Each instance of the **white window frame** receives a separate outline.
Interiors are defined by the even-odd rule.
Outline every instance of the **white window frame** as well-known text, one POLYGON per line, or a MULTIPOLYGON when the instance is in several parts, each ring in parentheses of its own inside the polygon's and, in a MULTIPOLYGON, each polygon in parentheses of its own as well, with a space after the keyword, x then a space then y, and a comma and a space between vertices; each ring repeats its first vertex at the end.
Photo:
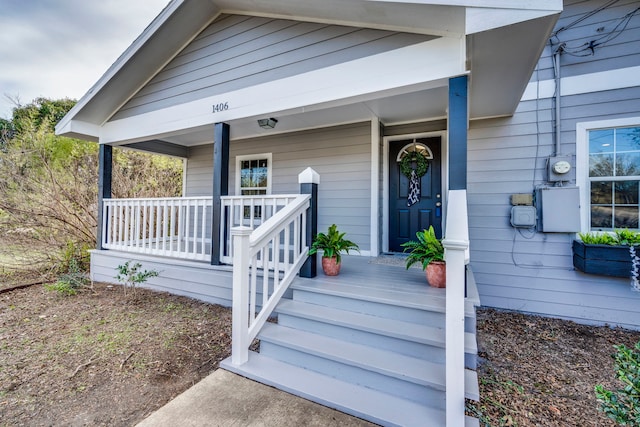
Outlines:
POLYGON ((589 144, 588 135, 589 131, 625 127, 640 126, 640 117, 630 117, 624 118, 576 123, 576 180, 577 184, 580 188, 580 202, 581 210, 580 214, 581 226, 581 232, 585 233, 590 231, 590 217, 591 207, 590 203, 589 166, 589 144))
POLYGON ((266 194, 270 196, 272 189, 272 153, 262 153, 258 154, 240 155, 236 156, 235 186, 235 194, 239 196, 241 195, 241 161, 252 160, 267 159, 267 185, 266 194))

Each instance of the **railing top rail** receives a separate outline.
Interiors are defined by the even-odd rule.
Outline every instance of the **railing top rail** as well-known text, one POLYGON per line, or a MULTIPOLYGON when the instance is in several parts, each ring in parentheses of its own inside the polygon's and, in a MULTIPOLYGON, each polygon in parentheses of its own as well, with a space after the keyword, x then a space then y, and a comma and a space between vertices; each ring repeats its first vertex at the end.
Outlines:
POLYGON ((221 196, 220 199, 223 200, 246 199, 276 199, 295 198, 301 195, 299 194, 271 194, 267 195, 233 195, 221 196))
POLYGON ((282 225, 283 225, 288 218, 298 210, 304 207, 306 203, 308 203, 311 197, 309 194, 295 195, 295 200, 288 204, 281 210, 268 219, 251 234, 251 246, 259 246, 261 241, 267 238, 282 225))
POLYGON ((197 196, 193 197, 173 197, 151 198, 105 198, 104 201, 108 203, 122 202, 137 201, 163 201, 186 200, 212 200, 212 196, 197 196))

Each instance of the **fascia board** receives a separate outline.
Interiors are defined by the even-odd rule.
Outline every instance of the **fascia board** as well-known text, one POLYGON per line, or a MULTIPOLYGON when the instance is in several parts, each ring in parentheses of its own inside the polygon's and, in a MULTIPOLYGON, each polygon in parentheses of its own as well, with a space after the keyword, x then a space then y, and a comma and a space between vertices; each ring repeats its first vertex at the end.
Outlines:
POLYGON ((559 1, 559 9, 540 9, 536 10, 526 9, 509 9, 487 8, 471 7, 466 9, 466 34, 468 35, 511 25, 543 17, 560 13, 562 10, 562 3, 559 1))
POLYGON ((246 88, 139 115, 105 123, 100 130, 100 142, 109 144, 148 139, 159 135, 170 134, 181 130, 281 111, 308 111, 321 104, 325 108, 370 99, 373 94, 391 95, 406 92, 406 88, 427 87, 431 84, 445 85, 449 77, 465 74, 465 38, 447 38, 443 37, 395 50, 275 81, 246 88), (212 105, 226 104, 230 107, 226 110, 212 114, 212 105))
POLYGON ((399 3, 447 6, 462 7, 499 8, 504 9, 519 9, 542 10, 544 9, 551 10, 556 8, 559 3, 562 8, 562 0, 472 0, 364 0, 370 2, 399 3))
POLYGON ((98 125, 77 120, 69 120, 64 123, 60 122, 56 125, 55 131, 56 135, 97 142, 99 138, 100 127, 98 125))

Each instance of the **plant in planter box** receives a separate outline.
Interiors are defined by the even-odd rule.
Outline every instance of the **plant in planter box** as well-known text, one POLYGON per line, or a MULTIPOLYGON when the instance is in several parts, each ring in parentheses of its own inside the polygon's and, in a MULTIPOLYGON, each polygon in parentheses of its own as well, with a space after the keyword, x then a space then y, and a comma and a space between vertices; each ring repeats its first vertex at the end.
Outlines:
POLYGON ((636 250, 635 246, 640 245, 640 232, 626 229, 616 229, 612 233, 602 232, 579 233, 580 240, 573 240, 573 263, 575 268, 586 273, 597 274, 619 277, 629 277, 638 267, 638 260, 635 254, 636 250))
POLYGON ((341 263, 341 252, 349 253, 349 250, 359 250, 358 245, 351 241, 344 238, 345 232, 339 232, 336 224, 332 224, 328 229, 327 233, 320 232, 316 235, 309 251, 309 255, 315 255, 319 250, 323 250, 322 263, 323 270, 326 275, 333 276, 339 274, 341 263))
POLYGON ((404 249, 404 252, 409 252, 406 262, 406 269, 410 268, 415 263, 421 263, 423 268, 426 272, 427 280, 431 286, 442 288, 446 286, 446 265, 444 259, 444 248, 440 240, 436 237, 433 225, 427 230, 420 231, 416 233, 417 240, 409 241, 401 245, 404 249))

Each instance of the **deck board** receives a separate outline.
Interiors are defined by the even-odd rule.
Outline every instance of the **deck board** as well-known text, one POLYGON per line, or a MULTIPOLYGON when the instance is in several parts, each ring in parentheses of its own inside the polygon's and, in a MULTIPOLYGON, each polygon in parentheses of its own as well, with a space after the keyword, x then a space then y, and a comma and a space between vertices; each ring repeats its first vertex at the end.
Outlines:
MULTIPOLYGON (((358 294, 367 299, 387 302, 393 304, 434 309, 435 306, 441 306, 443 312, 446 295, 446 289, 432 287, 427 283, 424 271, 418 267, 407 269, 402 265, 392 265, 385 263, 377 263, 375 258, 356 256, 343 256, 341 271, 338 276, 325 276, 319 265, 317 277, 309 279, 305 278, 297 278, 293 285, 315 288, 319 290, 324 288, 333 292, 348 294, 358 294)), ((479 304, 475 287, 475 281, 469 280, 468 298, 465 305, 465 312, 467 316, 473 316, 474 306, 479 304)))

